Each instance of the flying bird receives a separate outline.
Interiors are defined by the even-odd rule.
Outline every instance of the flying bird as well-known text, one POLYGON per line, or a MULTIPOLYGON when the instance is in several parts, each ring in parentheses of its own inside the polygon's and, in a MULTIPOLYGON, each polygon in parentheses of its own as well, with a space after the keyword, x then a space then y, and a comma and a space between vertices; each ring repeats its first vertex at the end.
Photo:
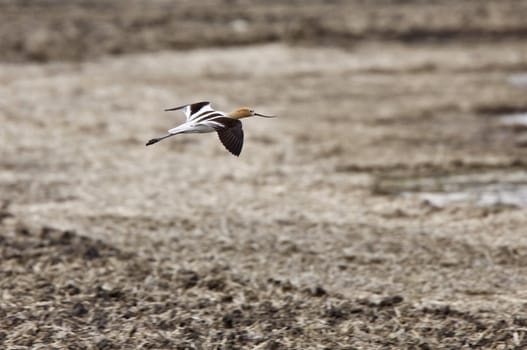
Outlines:
POLYGON ((274 116, 260 114, 247 107, 239 108, 229 113, 220 112, 213 109, 210 102, 200 102, 189 104, 167 109, 164 111, 174 111, 182 109, 186 117, 186 122, 174 128, 168 130, 168 135, 151 139, 145 144, 148 146, 167 138, 178 134, 191 133, 204 133, 217 132, 220 140, 227 150, 236 156, 240 155, 243 145, 244 135, 240 119, 254 116, 258 116, 268 118, 273 118, 274 116))

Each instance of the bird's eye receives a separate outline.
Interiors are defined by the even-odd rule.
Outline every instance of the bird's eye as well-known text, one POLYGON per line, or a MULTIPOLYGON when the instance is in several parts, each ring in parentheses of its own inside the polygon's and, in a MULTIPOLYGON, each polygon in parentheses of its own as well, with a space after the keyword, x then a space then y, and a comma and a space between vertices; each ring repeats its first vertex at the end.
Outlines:
POLYGON ((250 110, 250 113, 254 113, 254 110, 250 110))

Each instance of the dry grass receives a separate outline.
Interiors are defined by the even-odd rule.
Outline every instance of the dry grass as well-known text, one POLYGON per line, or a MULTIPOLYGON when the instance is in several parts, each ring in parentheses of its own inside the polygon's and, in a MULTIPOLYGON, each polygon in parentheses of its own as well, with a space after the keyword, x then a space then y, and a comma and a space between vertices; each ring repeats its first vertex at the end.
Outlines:
MULTIPOLYGON (((525 130, 503 127, 499 119, 503 113, 524 111, 525 90, 506 83, 510 75, 525 69, 527 46, 510 34, 505 41, 484 34, 480 41, 462 35, 437 42, 400 43, 395 39, 357 42, 351 51, 332 47, 292 47, 280 44, 136 54, 76 62, 0 64, 0 138, 3 142, 0 160, 0 345, 9 348, 117 349, 122 348, 231 349, 476 348, 523 348, 526 344, 527 266, 526 207, 495 205, 483 207, 464 202, 439 207, 399 192, 430 178, 464 179, 456 185, 487 179, 507 185, 526 182, 525 148, 518 143, 525 130), (184 135, 148 148, 143 143, 183 120, 181 114, 161 112, 165 107, 209 98, 222 111, 244 104, 281 118, 244 121, 246 143, 240 159, 229 155, 213 135, 184 135)), ((504 33, 504 17, 516 24, 511 2, 468 2, 451 18, 445 16, 443 26, 456 26, 456 19, 488 6, 486 33, 504 33)), ((377 8, 383 20, 400 7, 392 3, 377 8)), ((428 5, 406 1, 400 8, 430 12, 428 5)), ((254 7, 254 17, 261 16, 277 5, 254 7)), ((81 1, 64 9, 71 12, 94 4, 81 1)), ((93 6, 93 16, 108 16, 93 6)))

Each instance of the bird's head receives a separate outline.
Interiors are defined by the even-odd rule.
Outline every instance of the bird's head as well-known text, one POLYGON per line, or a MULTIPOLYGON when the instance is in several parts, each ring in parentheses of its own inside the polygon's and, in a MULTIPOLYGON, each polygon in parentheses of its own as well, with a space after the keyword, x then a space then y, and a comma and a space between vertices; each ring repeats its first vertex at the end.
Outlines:
POLYGON ((256 113, 253 109, 246 107, 241 107, 243 108, 239 108, 234 111, 229 113, 228 116, 234 119, 240 119, 255 116, 263 117, 268 118, 274 118, 275 116, 264 115, 259 113, 256 113))

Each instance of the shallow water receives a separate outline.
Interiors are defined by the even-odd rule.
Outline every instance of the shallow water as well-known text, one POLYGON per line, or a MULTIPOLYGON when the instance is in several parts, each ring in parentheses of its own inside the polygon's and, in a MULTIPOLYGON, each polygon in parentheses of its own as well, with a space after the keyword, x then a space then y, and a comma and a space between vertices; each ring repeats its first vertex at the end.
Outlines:
POLYGON ((527 127, 527 112, 523 112, 525 113, 515 113, 506 115, 501 118, 501 122, 503 125, 512 126, 523 126, 527 127))
POLYGON ((435 207, 445 207, 454 204, 467 204, 482 207, 509 206, 520 207, 527 207, 527 184, 516 185, 506 184, 493 184, 489 185, 474 186, 457 192, 406 192, 400 193, 405 197, 416 198, 424 201, 435 207))
POLYGON ((513 74, 508 77, 508 82, 513 85, 519 87, 523 88, 527 88, 527 72, 523 72, 525 73, 519 73, 513 74))
POLYGON ((507 206, 520 207, 527 207, 527 173, 522 171, 503 173, 490 172, 486 173, 462 174, 440 176, 381 179, 377 185, 380 192, 393 194, 407 198, 411 198, 424 201, 436 207, 443 207, 451 205, 469 205, 481 207, 507 206))

